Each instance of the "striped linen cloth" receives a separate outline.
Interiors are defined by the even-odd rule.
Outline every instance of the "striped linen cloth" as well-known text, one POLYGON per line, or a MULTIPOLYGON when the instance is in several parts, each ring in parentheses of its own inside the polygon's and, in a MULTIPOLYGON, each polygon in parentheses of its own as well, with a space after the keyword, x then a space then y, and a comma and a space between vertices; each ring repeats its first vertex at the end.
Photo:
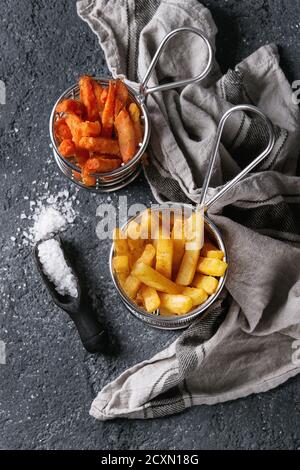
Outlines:
MULTIPOLYGON (((228 250, 230 264, 224 295, 212 307, 204 319, 197 320, 168 347, 151 358, 127 370, 114 381, 106 385, 93 401, 90 412, 96 419, 107 420, 119 417, 147 419, 176 413, 194 405, 213 404, 272 389, 300 372, 299 348, 300 336, 300 179, 295 176, 299 151, 299 109, 292 99, 292 90, 280 68, 276 45, 268 45, 261 48, 222 77, 216 61, 209 76, 203 83, 149 96, 147 102, 152 122, 152 132, 149 149, 149 165, 145 167, 145 174, 157 202, 169 201, 197 203, 214 140, 217 125, 223 113, 236 104, 254 104, 264 111, 274 124, 276 141, 272 152, 255 171, 211 207, 208 215, 221 230, 228 250)), ((195 0, 108 0, 82 0, 77 2, 78 13, 96 33, 113 76, 123 75, 132 82, 140 82, 162 38, 172 29, 182 26, 192 26, 201 29, 214 45, 217 30, 210 12, 195 0)), ((267 142, 266 128, 258 119, 235 113, 225 127, 218 161, 212 177, 208 196, 212 196, 255 157, 267 142)), ((198 73, 205 64, 206 52, 198 37, 183 34, 175 38, 157 66, 149 84, 190 77, 198 73)))

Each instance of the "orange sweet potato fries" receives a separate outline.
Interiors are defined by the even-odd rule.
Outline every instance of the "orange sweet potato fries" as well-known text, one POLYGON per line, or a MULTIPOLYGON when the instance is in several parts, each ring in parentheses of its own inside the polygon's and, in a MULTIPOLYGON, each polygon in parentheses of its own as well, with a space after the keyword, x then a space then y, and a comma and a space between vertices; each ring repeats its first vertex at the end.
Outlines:
POLYGON ((58 148, 60 153, 66 158, 71 159, 81 168, 81 174, 74 171, 74 177, 90 187, 96 183, 94 174, 108 172, 116 169, 124 163, 128 163, 138 151, 138 145, 142 142, 144 131, 141 122, 140 108, 130 98, 126 85, 120 80, 110 80, 108 88, 104 88, 90 76, 82 76, 79 81, 80 99, 66 99, 57 104, 56 111, 60 116, 54 123, 54 133, 59 144, 58 148))

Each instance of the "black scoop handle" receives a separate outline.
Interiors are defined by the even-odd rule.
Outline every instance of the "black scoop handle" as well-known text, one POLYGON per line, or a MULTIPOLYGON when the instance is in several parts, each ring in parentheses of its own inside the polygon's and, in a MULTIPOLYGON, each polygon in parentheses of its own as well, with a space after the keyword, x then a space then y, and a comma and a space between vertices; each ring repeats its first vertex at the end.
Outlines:
POLYGON ((81 302, 78 310, 73 313, 67 312, 74 323, 77 329, 83 345, 87 351, 91 353, 104 352, 106 348, 107 344, 107 338, 105 330, 97 318, 96 312, 94 312, 90 305, 81 302))
MULTIPOLYGON (((86 293, 82 288, 77 275, 69 259, 64 252, 66 261, 72 270, 77 282, 78 297, 62 296, 57 292, 53 283, 52 283, 44 272, 38 254, 38 243, 34 250, 34 258, 39 272, 43 281, 56 305, 66 312, 73 321, 77 329, 84 347, 89 353, 105 352, 107 345, 107 335, 103 327, 99 321, 96 314, 86 293)), ((57 235, 56 240, 60 242, 62 250, 63 248, 60 238, 57 235)))

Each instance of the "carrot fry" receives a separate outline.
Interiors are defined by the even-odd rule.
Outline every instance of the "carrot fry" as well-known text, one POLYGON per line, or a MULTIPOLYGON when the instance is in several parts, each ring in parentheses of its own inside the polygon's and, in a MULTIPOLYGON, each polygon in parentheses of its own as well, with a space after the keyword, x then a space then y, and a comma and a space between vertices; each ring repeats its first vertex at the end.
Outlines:
POLYGON ((115 119, 119 113, 126 105, 128 98, 128 90, 126 86, 122 81, 118 79, 116 82, 116 88, 115 109, 114 113, 115 119))
POLYGON ((66 122, 65 118, 60 118, 54 122, 54 131, 56 138, 60 141, 61 141, 65 139, 72 139, 72 135, 70 130, 66 122))
POLYGON ((88 175, 82 175, 82 182, 87 186, 94 186, 96 183, 96 178, 92 176, 88 175))
POLYGON ((82 137, 79 142, 79 146, 85 149, 93 152, 106 153, 112 155, 119 156, 120 152, 119 145, 117 140, 100 137, 82 137))
POLYGON ((75 155, 77 163, 79 166, 83 166, 88 159, 90 155, 88 151, 79 147, 76 147, 76 150, 75 155))
POLYGON ((136 141, 137 145, 143 141, 143 131, 140 118, 141 114, 140 115, 140 110, 136 103, 131 103, 129 107, 129 113, 133 123, 134 127, 136 141))
POLYGON ((93 87, 94 82, 92 78, 88 76, 82 76, 79 81, 80 95, 80 99, 86 108, 87 112, 87 119, 90 121, 94 121, 98 119, 99 115, 97 103, 93 87))
POLYGON ((66 116, 66 122, 71 132, 73 141, 74 141, 77 146, 79 145, 79 138, 78 134, 77 127, 78 124, 83 122, 81 118, 80 117, 76 115, 71 114, 66 116))
POLYGON ((78 137, 95 137, 100 136, 101 130, 101 125, 99 121, 89 122, 91 121, 84 121, 86 122, 79 123, 76 125, 78 134, 78 137))
POLYGON ((76 151, 76 147, 74 143, 71 139, 64 139, 59 146, 58 150, 64 157, 68 157, 75 156, 76 151))
POLYGON ((84 167, 83 172, 83 176, 92 174, 90 173, 104 172, 111 171, 117 168, 121 165, 121 161, 118 159, 113 160, 100 158, 89 158, 85 164, 84 167))
POLYGON ((103 137, 105 137, 110 138, 112 135, 114 120, 115 96, 116 92, 116 82, 112 80, 110 81, 109 82, 108 93, 104 108, 102 115, 102 133, 103 137))
POLYGON ((108 88, 104 88, 102 92, 100 101, 101 101, 103 108, 104 108, 105 103, 107 99, 108 93, 108 88))
POLYGON ((125 163, 132 159, 136 152, 136 144, 134 127, 130 117, 127 111, 124 108, 118 115, 115 120, 115 127, 117 131, 119 143, 120 151, 122 158, 125 163))
POLYGON ((92 122, 90 121, 82 121, 78 116, 70 115, 66 117, 66 122, 70 129, 72 136, 74 142, 75 142, 76 146, 80 146, 79 142, 82 137, 95 137, 100 135, 101 129, 101 125, 99 121, 92 122))
POLYGON ((118 156, 110 154, 106 154, 98 152, 90 152, 90 157, 93 157, 107 159, 114 159, 119 158, 118 156))
POLYGON ((62 101, 57 105, 56 110, 57 113, 61 113, 74 114, 79 116, 83 116, 85 112, 85 108, 83 104, 79 101, 74 99, 69 98, 71 99, 66 99, 62 101))
POLYGON ((104 104, 101 98, 103 92, 103 88, 102 87, 99 83, 94 80, 93 83, 93 90, 96 98, 98 110, 99 113, 101 114, 103 110, 104 106, 104 104))

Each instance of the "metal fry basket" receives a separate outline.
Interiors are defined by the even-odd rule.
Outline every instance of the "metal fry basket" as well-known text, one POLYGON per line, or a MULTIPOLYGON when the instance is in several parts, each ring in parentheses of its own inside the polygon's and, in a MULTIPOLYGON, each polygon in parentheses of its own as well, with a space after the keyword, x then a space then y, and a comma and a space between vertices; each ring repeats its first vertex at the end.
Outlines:
MULTIPOLYGON (((275 142, 275 138, 272 124, 266 116, 256 107, 249 105, 240 105, 232 108, 223 115, 219 123, 217 131, 213 150, 203 185, 201 195, 200 202, 197 207, 187 204, 177 204, 173 203, 154 206, 151 210, 155 210, 160 212, 177 210, 188 215, 202 207, 206 211, 218 200, 226 193, 233 188, 256 166, 269 155, 273 148, 275 142), (265 123, 269 136, 269 140, 265 149, 245 168, 235 177, 230 181, 224 185, 222 189, 207 201, 205 199, 214 164, 216 160, 222 133, 226 122, 232 113, 241 111, 247 111, 258 115, 265 123)), ((219 278, 218 286, 216 290, 204 303, 197 307, 186 315, 166 317, 154 314, 148 313, 129 298, 122 289, 114 272, 113 267, 114 246, 112 245, 110 255, 110 271, 113 282, 122 300, 129 311, 136 317, 145 323, 155 328, 174 330, 184 328, 190 325, 195 319, 203 316, 207 313, 207 309, 216 301, 224 287, 227 274, 227 270, 224 276, 219 278)), ((215 224, 205 214, 204 219, 204 226, 206 235, 218 248, 224 252, 223 261, 227 262, 230 270, 230 260, 227 253, 226 246, 221 233, 215 224)), ((124 231, 129 223, 134 219, 139 223, 139 215, 127 221, 122 230, 124 231)))
MULTIPOLYGON (((141 112, 141 121, 143 128, 143 139, 139 146, 138 151, 130 161, 117 169, 106 173, 98 173, 91 175, 95 177, 95 184, 89 187, 80 180, 81 170, 75 163, 62 156, 58 148, 59 145, 54 134, 54 122, 60 117, 56 110, 57 105, 63 100, 69 98, 79 98, 79 86, 76 84, 71 86, 59 97, 54 106, 50 117, 49 130, 54 156, 58 166, 64 175, 75 184, 83 188, 96 192, 106 192, 115 191, 124 187, 131 183, 139 174, 142 168, 143 157, 145 153, 149 140, 151 131, 151 123, 148 110, 146 104, 147 95, 157 92, 180 87, 203 80, 208 74, 212 66, 213 53, 211 44, 204 34, 198 29, 190 27, 183 27, 174 30, 167 34, 160 44, 140 85, 138 92, 126 84, 129 94, 130 99, 137 104, 141 112), (152 73, 159 58, 167 44, 174 36, 183 32, 193 33, 202 38, 208 50, 207 64, 202 72, 195 77, 152 87, 147 86, 152 73)), ((103 87, 108 87, 109 79, 96 77, 95 79, 103 87)))

